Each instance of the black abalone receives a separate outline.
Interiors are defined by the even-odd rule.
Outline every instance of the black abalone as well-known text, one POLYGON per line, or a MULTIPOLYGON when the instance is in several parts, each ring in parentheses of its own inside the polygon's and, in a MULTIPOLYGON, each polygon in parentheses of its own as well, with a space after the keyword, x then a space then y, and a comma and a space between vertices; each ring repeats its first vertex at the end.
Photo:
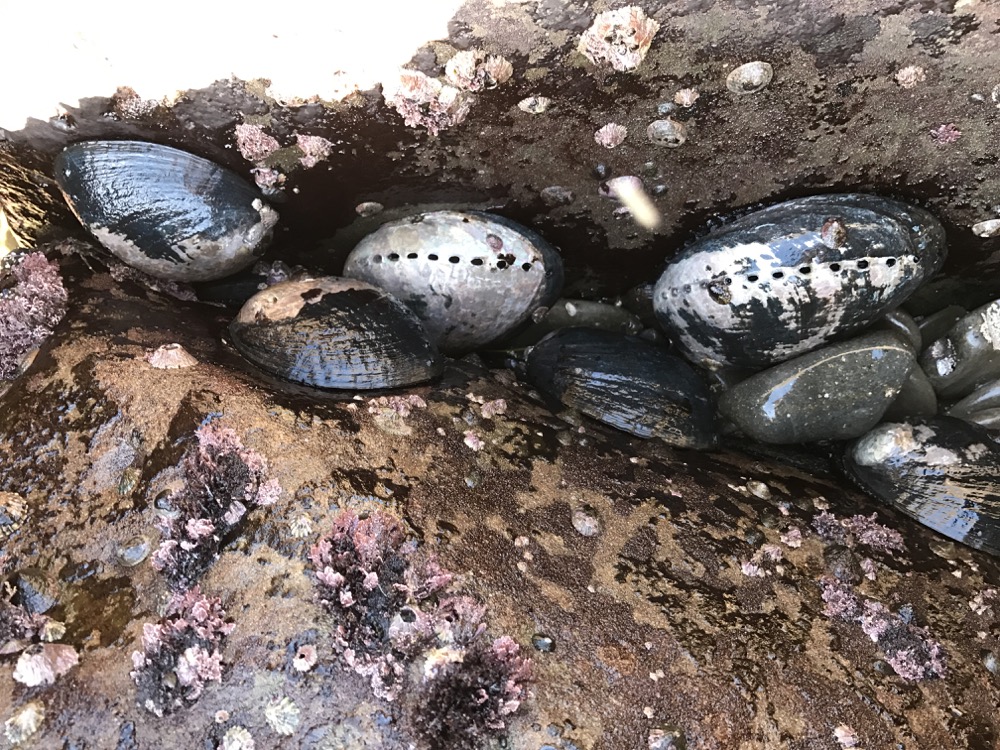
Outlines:
POLYGON ((346 260, 343 275, 367 281, 389 291, 419 316, 433 341, 445 352, 462 353, 488 344, 523 324, 537 307, 554 303, 563 283, 562 261, 557 251, 536 233, 506 218, 481 212, 433 211, 387 223, 359 243, 346 260))
POLYGON ((408 308, 382 290, 355 279, 325 277, 277 283, 250 298, 229 326, 234 345, 245 358, 265 371, 285 379, 307 385, 335 389, 378 389, 398 387, 427 381, 441 373, 442 363, 435 347, 429 341, 419 321, 408 308))
POLYGON ((657 346, 634 336, 603 330, 584 328, 567 328, 549 334, 530 351, 527 363, 527 375, 530 382, 547 397, 605 423, 639 437, 658 437, 675 446, 687 448, 709 448, 716 442, 714 409, 708 388, 688 364, 657 346))
POLYGON ((945 253, 943 228, 933 217, 921 209, 876 196, 849 194, 812 197, 789 201, 747 215, 707 235, 670 262, 655 287, 654 304, 658 318, 692 362, 709 367, 725 365, 759 369, 816 348, 830 340, 859 331, 902 303, 919 285, 939 268, 945 253))
POLYGON ((845 460, 847 472, 869 493, 927 526, 955 540, 995 555, 1000 554, 1000 448, 995 441, 997 434, 980 426, 950 417, 934 417, 879 425, 849 446, 845 460))
POLYGON ((265 250, 278 214, 261 200, 259 193, 236 174, 206 159, 163 145, 137 141, 92 141, 76 143, 64 149, 55 160, 55 177, 67 202, 78 219, 108 250, 125 263, 156 278, 188 282, 218 279, 252 264, 265 250))

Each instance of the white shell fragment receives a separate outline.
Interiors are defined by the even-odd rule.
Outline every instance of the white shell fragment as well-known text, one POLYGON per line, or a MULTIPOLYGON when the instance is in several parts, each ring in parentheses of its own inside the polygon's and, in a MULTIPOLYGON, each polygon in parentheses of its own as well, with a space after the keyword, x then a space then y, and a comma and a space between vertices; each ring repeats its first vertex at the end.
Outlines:
POLYGON ((594 139, 596 143, 609 149, 613 149, 623 143, 627 135, 627 128, 619 124, 611 122, 607 124, 595 132, 594 139))
POLYGON ((268 724, 276 733, 286 736, 292 735, 300 722, 300 710, 294 702, 288 697, 283 697, 271 700, 265 708, 265 718, 268 724))
POLYGON ((551 104, 551 99, 544 96, 531 96, 525 98, 518 102, 518 108, 523 111, 530 114, 541 114, 548 110, 551 104))
POLYGON ((144 357, 154 369, 180 369, 190 367, 198 364, 198 360, 179 344, 174 343, 161 346, 144 357))
POLYGON ((742 95, 756 93, 767 87, 773 79, 773 68, 771 64, 761 61, 753 61, 741 65, 730 72, 727 77, 726 82, 727 88, 733 93, 742 95))
POLYGON ((687 141, 687 129, 685 125, 668 117, 664 119, 654 120, 646 128, 647 137, 651 143, 669 148, 676 148, 681 146, 687 141))
POLYGON ((1000 236, 1000 219, 992 219, 976 223, 972 227, 972 231, 976 236, 986 238, 1000 236))
POLYGON ((360 279, 384 289, 408 306, 421 320, 430 338, 445 352, 460 352, 473 350, 494 341, 525 322, 533 310, 556 299, 562 283, 562 263, 557 252, 536 234, 502 217, 476 212, 437 211, 420 214, 385 224, 361 241, 348 256, 343 275, 360 279))

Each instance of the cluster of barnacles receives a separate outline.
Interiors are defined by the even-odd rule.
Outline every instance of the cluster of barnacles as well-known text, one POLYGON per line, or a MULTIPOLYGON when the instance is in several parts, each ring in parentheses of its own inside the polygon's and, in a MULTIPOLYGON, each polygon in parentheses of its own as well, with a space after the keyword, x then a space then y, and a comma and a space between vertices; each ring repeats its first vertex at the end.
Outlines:
POLYGON ((526 698, 531 662, 520 654, 519 644, 505 635, 492 640, 486 635, 485 608, 471 596, 452 592, 453 576, 432 557, 418 556, 399 519, 379 509, 362 518, 351 511, 343 511, 335 518, 332 530, 313 547, 309 555, 315 571, 319 600, 335 618, 337 646, 345 666, 368 679, 375 696, 390 701, 401 700, 413 732, 433 747, 474 748, 482 737, 504 732, 508 719, 526 698))

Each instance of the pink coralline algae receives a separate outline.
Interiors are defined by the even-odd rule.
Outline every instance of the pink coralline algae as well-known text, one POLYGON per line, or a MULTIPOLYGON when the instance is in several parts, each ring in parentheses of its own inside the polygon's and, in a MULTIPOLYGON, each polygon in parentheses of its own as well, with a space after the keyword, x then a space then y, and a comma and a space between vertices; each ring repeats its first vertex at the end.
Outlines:
POLYGON ((278 140, 264 132, 263 128, 258 125, 243 123, 235 127, 236 144, 241 154, 247 161, 260 162, 281 148, 278 140))
POLYGON ((328 157, 332 150, 333 144, 328 140, 322 137, 318 136, 295 133, 296 145, 304 153, 299 161, 304 168, 311 168, 328 157))
POLYGON ((407 540, 403 525, 391 514, 378 510, 363 519, 351 511, 343 511, 336 517, 331 533, 321 538, 310 554, 317 582, 318 599, 337 621, 336 638, 343 664, 369 680, 376 697, 402 703, 406 725, 432 750, 471 750, 481 745, 483 736, 504 732, 509 717, 527 697, 531 661, 522 656, 518 644, 506 635, 491 640, 486 636, 485 607, 471 597, 450 592, 454 577, 430 557, 418 557, 416 544, 407 540))
POLYGON ((210 420, 196 430, 197 446, 188 452, 183 461, 185 486, 169 498, 179 513, 175 516, 158 520, 163 538, 152 558, 153 567, 164 574, 174 590, 183 590, 191 586, 205 571, 218 555, 224 537, 240 526, 249 508, 270 505, 280 496, 281 488, 275 479, 267 479, 267 463, 259 453, 245 447, 235 431, 210 420))
POLYGON ((860 624, 863 631, 885 655, 886 661, 902 679, 909 681, 945 677, 947 672, 946 656, 940 643, 930 637, 929 629, 911 624, 912 615, 908 606, 903 608, 897 613, 893 613, 882 603, 858 595, 850 586, 831 577, 826 577, 821 582, 823 599, 825 603, 824 614, 829 617, 860 624))
POLYGON ((954 123, 949 123, 938 126, 930 131, 930 135, 935 144, 940 145, 948 145, 954 143, 961 137, 962 133, 954 123))
POLYGON ((448 82, 457 87, 469 91, 478 91, 495 88, 509 80, 513 74, 513 67, 504 57, 495 55, 488 55, 481 50, 472 49, 458 52, 446 63, 445 74, 448 82))
POLYGON ((231 633, 235 626, 225 620, 226 614, 219 599, 205 597, 197 586, 188 592, 174 595, 168 604, 165 616, 158 623, 144 623, 142 639, 143 650, 132 653, 133 670, 130 674, 138 687, 138 698, 145 708, 160 717, 196 700, 202 693, 207 682, 220 682, 222 677, 221 647, 223 639, 231 633))
POLYGON ((827 511, 823 511, 814 518, 812 523, 813 527, 821 537, 830 542, 849 546, 864 545, 876 551, 885 553, 905 551, 905 544, 901 535, 897 531, 877 522, 877 513, 870 516, 856 515, 846 518, 840 519, 827 511))
POLYGON ((594 64, 608 63, 617 71, 621 72, 634 70, 641 64, 651 45, 652 40, 659 28, 659 23, 647 17, 641 8, 634 6, 629 6, 604 12, 597 15, 593 24, 581 37, 578 49, 594 64))
POLYGON ((42 252, 26 254, 11 270, 14 286, 0 291, 0 381, 13 379, 18 373, 24 356, 42 344, 62 318, 66 311, 67 295, 56 263, 48 260, 42 252))
POLYGON ((468 114, 473 100, 471 95, 453 86, 447 85, 418 71, 403 70, 396 81, 385 83, 383 93, 386 103, 395 108, 402 117, 406 125, 412 127, 424 126, 433 137, 441 130, 461 123, 468 114))

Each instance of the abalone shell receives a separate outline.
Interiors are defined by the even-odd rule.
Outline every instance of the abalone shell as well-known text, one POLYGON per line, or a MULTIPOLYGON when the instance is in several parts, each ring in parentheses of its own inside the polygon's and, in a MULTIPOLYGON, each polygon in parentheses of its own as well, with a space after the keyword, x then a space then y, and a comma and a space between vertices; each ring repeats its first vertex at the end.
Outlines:
POLYGON ((942 265, 945 252, 944 235, 940 223, 924 210, 877 196, 846 194, 797 199, 745 215, 703 237, 669 263, 654 289, 654 306, 660 322, 692 362, 706 367, 731 366, 760 369, 819 347, 833 339, 859 331, 899 305, 942 265))
POLYGON ((717 442, 714 409, 708 387, 687 363, 655 345, 631 335, 589 328, 566 328, 549 334, 530 350, 527 360, 527 379, 546 397, 623 431, 644 438, 657 437, 672 445, 687 448, 709 448, 717 442))
POLYGON ((385 289, 411 308, 424 323, 429 336, 444 352, 455 353, 466 352, 484 346, 520 327, 538 307, 554 303, 562 287, 563 269, 559 253, 536 233, 506 218, 481 212, 433 211, 387 223, 356 245, 344 264, 344 276, 358 278, 385 289))
POLYGON ((410 310, 384 291, 356 279, 324 277, 275 284, 250 298, 230 325, 233 344, 245 358, 266 372, 297 383, 331 389, 379 389, 399 387, 427 381, 441 373, 442 363, 436 349, 428 339, 420 322, 410 310))
POLYGON ((167 146, 139 141, 89 141, 74 144, 61 151, 54 163, 55 178, 72 212, 100 243, 124 263, 157 278, 186 282, 212 280, 232 274, 253 263, 265 251, 278 216, 261 198, 259 192, 237 174, 203 158, 167 146))
POLYGON ((1000 554, 1000 448, 995 441, 998 434, 983 427, 950 417, 935 417, 881 424, 849 446, 845 459, 846 470, 868 493, 933 529, 955 540, 995 555, 1000 554))

